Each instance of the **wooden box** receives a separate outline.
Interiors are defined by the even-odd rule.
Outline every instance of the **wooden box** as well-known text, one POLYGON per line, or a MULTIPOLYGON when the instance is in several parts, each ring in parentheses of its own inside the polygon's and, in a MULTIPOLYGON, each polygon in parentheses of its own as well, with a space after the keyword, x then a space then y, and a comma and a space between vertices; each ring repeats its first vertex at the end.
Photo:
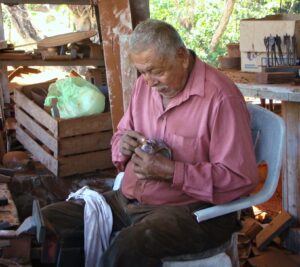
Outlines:
MULTIPOLYGON (((14 91, 15 109, 15 116, 17 121, 16 136, 20 143, 29 151, 54 174, 61 177, 111 168, 113 167, 111 159, 110 141, 112 136, 112 125, 110 112, 101 113, 101 114, 71 119, 60 119, 54 118, 47 112, 33 101, 31 95, 31 90, 38 85, 30 85, 14 91)), ((48 86, 47 84, 39 84, 39 87, 43 87, 48 86)))

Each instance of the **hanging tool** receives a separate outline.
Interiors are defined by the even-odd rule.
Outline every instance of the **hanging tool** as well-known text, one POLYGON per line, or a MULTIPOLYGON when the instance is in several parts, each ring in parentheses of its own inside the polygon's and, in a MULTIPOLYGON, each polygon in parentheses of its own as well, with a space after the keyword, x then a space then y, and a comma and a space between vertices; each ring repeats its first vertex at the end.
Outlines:
POLYGON ((280 36, 276 35, 275 38, 275 42, 277 47, 279 59, 278 65, 283 65, 284 63, 283 55, 282 51, 281 46, 282 41, 280 36))
POLYGON ((287 57, 287 64, 290 65, 291 65, 291 51, 290 51, 291 49, 290 48, 291 44, 290 35, 286 34, 285 36, 284 34, 284 43, 286 51, 287 57))
POLYGON ((269 37, 264 37, 264 43, 266 48, 267 54, 267 66, 270 67, 270 57, 269 42, 269 37))
POLYGON ((276 60, 277 62, 276 53, 275 38, 271 35, 270 34, 269 41, 269 51, 271 51, 271 62, 272 66, 276 66, 276 60))
POLYGON ((293 61, 293 65, 296 65, 297 55, 297 39, 295 35, 293 35, 292 38, 292 49, 293 61))

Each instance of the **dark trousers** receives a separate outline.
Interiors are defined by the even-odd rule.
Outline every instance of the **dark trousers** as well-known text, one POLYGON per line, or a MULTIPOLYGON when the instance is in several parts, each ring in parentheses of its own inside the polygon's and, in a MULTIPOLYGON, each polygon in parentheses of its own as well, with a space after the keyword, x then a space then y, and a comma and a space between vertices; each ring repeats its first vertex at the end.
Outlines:
MULTIPOLYGON (((118 233, 112 240, 110 246, 102 256, 101 267, 155 267, 162 266, 162 259, 166 257, 195 253, 219 246, 230 239, 232 232, 239 230, 239 224, 235 213, 223 216, 199 223, 196 220, 192 212, 206 206, 202 204, 194 204, 178 206, 155 206, 139 204, 138 202, 126 199, 118 190, 103 194, 111 207, 113 212, 113 232, 118 233)), ((68 202, 61 202, 47 206, 42 210, 45 220, 50 224, 52 233, 63 239, 66 233, 70 234, 74 229, 83 232, 83 212, 84 206, 68 202)))

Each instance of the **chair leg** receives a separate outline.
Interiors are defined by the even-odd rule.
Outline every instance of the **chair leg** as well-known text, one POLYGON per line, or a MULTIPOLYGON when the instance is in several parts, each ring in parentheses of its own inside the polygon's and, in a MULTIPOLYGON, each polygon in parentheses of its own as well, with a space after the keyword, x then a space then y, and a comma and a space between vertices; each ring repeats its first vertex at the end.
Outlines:
POLYGON ((226 252, 230 258, 232 263, 232 267, 240 267, 239 261, 238 246, 238 234, 237 232, 233 234, 231 239, 231 243, 226 252))

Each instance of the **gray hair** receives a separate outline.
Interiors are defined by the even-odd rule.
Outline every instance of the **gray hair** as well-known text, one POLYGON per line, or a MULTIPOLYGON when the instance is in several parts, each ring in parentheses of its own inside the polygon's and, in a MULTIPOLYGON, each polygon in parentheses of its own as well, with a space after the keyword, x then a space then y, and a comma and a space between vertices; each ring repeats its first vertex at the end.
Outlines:
POLYGON ((129 40, 128 46, 129 52, 134 54, 139 53, 150 48, 154 48, 160 56, 175 56, 178 48, 185 47, 185 45, 180 36, 173 26, 165 22, 158 20, 151 19, 147 19, 136 26, 134 30, 131 34, 129 40))

